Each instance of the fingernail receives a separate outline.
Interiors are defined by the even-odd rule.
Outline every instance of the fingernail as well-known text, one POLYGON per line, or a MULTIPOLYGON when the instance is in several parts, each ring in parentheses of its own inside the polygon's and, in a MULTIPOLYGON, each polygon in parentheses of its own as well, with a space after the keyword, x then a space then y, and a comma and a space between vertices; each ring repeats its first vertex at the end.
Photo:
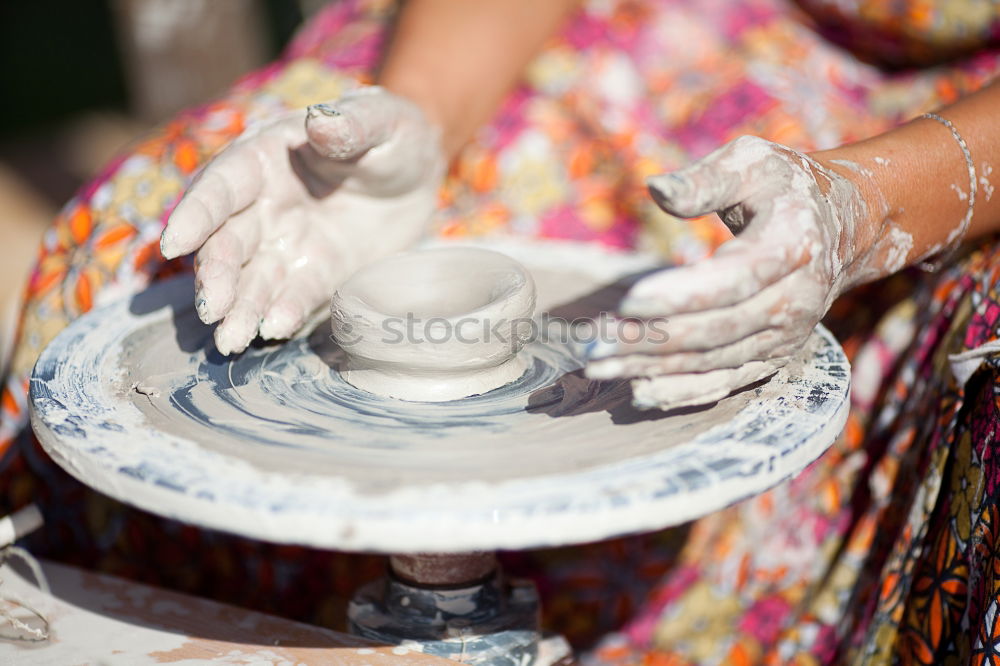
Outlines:
POLYGON ((254 335, 247 336, 243 331, 234 331, 227 327, 224 322, 217 327, 214 336, 214 340, 218 351, 223 355, 227 356, 243 352, 249 345, 254 335))
POLYGON ((646 181, 647 187, 650 193, 658 203, 667 203, 676 197, 680 189, 684 184, 684 180, 679 176, 673 173, 648 177, 646 181))
POLYGON ((315 117, 321 114, 330 117, 337 117, 342 115, 341 111, 334 106, 324 103, 320 103, 318 104, 310 105, 307 109, 307 115, 310 117, 315 117))
POLYGON ((226 307, 220 301, 220 294, 216 292, 214 301, 210 303, 205 290, 201 284, 196 283, 196 287, 195 308, 200 320, 206 325, 210 325, 219 321, 224 313, 220 306, 226 307))
POLYGON ((260 325, 258 335, 265 340, 273 340, 284 339, 290 336, 283 333, 286 327, 282 326, 281 317, 272 315, 264 318, 260 325))
POLYGON ((227 341, 222 337, 216 334, 214 338, 216 348, 219 353, 224 356, 228 356, 232 354, 233 350, 229 346, 227 341))
POLYGON ((174 247, 175 243, 171 233, 168 237, 168 232, 165 231, 161 236, 160 243, 160 252, 164 259, 170 260, 176 258, 179 254, 174 247))
POLYGON ((195 303, 196 311, 201 321, 206 324, 214 323, 209 320, 209 316, 207 300, 200 291, 196 296, 195 303))
POLYGON ((357 128, 351 117, 331 107, 324 105, 314 105, 318 112, 312 113, 311 109, 306 121, 306 128, 309 140, 313 148, 325 156, 334 159, 343 159, 354 155, 357 151, 357 128), (327 112, 318 107, 326 107, 327 112))
POLYGON ((186 239, 184 233, 171 230, 165 232, 161 235, 160 244, 160 250, 165 259, 172 259, 189 254, 198 248, 196 246, 191 248, 192 242, 189 233, 186 239))

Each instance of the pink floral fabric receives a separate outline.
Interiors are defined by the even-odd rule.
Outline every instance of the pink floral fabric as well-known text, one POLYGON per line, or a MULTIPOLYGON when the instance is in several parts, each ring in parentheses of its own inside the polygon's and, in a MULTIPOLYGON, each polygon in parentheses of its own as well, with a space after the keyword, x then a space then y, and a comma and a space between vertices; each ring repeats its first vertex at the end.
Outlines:
MULTIPOLYGON (((998 433, 997 362, 990 355, 969 383, 959 386, 948 368, 947 355, 997 339, 996 245, 986 242, 939 274, 904 274, 862 289, 837 303, 829 318, 854 363, 854 394, 848 427, 832 449, 800 476, 751 500, 674 531, 569 548, 504 554, 507 570, 537 579, 546 602, 546 626, 568 634, 590 663, 711 664, 871 662, 942 663, 991 659, 997 643, 1000 569, 994 442, 998 433)), ((1000 53, 986 48, 943 67, 891 72, 867 63, 819 34, 816 19, 784 0, 589 0, 533 62, 495 117, 460 154, 441 193, 434 233, 455 237, 500 233, 581 240, 658 251, 670 262, 687 262, 703 257, 729 236, 715 217, 681 221, 659 211, 645 195, 644 177, 683 166, 737 135, 754 134, 806 151, 873 135, 978 88, 1000 71, 1000 53)), ((43 505, 47 527, 29 542, 40 555, 335 627, 354 587, 381 572, 378 559, 258 543, 174 523, 118 504, 78 484, 48 459, 27 428, 27 380, 37 354, 68 322, 102 302, 128 295, 173 272, 190 270, 188 261, 165 262, 157 251, 158 234, 182 191, 201 165, 253 121, 336 96, 371 79, 395 5, 379 0, 351 0, 331 4, 310 21, 280 60, 240 81, 223 98, 184 113, 138 142, 68 202, 45 237, 26 295, 17 347, 0 406, 0 512, 37 500, 43 505)))

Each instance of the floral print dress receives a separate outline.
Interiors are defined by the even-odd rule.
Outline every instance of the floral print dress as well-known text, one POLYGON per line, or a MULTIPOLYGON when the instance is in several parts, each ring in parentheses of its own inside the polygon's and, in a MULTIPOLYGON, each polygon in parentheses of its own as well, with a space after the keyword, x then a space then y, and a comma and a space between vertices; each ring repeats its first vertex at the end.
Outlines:
MULTIPOLYGON (((1000 417, 998 331, 1000 320, 1000 246, 989 238, 934 273, 906 272, 856 290, 837 302, 827 319, 853 361, 853 389, 850 421, 832 449, 801 474, 766 493, 678 529, 582 546, 503 554, 506 570, 536 578, 544 597, 547 626, 571 637, 586 662, 656 664, 993 663, 1000 650, 1000 417), (967 355, 960 369, 949 355, 967 355)), ((453 237, 504 232, 655 250, 672 262, 695 261, 729 237, 715 217, 679 221, 657 210, 645 193, 644 177, 683 166, 737 135, 754 134, 806 151, 868 137, 979 88, 1000 71, 1000 5, 986 1, 788 0, 589 0, 535 60, 495 117, 460 154, 441 192, 434 232, 453 237)), ((225 97, 184 113, 138 141, 68 202, 45 236, 25 297, 17 344, 0 405, 0 511, 39 501, 48 522, 28 545, 43 556, 334 627, 342 625, 345 602, 357 585, 382 573, 377 558, 260 543, 168 521, 117 503, 77 483, 48 459, 26 425, 29 369, 43 346, 76 316, 190 267, 189 261, 164 262, 157 241, 168 214, 199 167, 249 124, 281 111, 332 98, 371 79, 395 5, 381 0, 350 0, 331 4, 309 21, 280 60, 238 82, 225 97)), ((1000 166, 976 163, 981 174, 1000 166)))

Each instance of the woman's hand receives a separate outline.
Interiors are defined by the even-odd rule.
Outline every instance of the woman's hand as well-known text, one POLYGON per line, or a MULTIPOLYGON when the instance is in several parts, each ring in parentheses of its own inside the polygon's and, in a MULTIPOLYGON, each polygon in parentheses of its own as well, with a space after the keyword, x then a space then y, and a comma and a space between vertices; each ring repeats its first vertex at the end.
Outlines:
POLYGON ((912 243, 907 233, 879 234, 872 222, 884 211, 871 211, 857 185, 846 175, 862 168, 851 163, 823 164, 783 146, 753 137, 740 137, 685 170, 649 179, 650 192, 661 209, 684 218, 717 212, 736 237, 720 247, 713 257, 693 264, 659 271, 635 283, 621 304, 620 312, 624 317, 664 318, 668 340, 624 342, 593 348, 586 375, 593 378, 633 377, 634 402, 639 406, 664 408, 712 402, 739 388, 771 375, 794 356, 837 296, 850 286, 902 267, 912 243))
POLYGON ((268 124, 248 130, 204 168, 171 215, 161 239, 162 254, 169 259, 196 251, 196 309, 205 324, 221 321, 215 331, 216 346, 223 355, 244 350, 256 335, 269 340, 289 337, 303 324, 311 312, 329 299, 339 282, 365 263, 406 247, 420 238, 435 207, 446 164, 441 149, 441 133, 415 104, 375 86, 281 117, 268 124))

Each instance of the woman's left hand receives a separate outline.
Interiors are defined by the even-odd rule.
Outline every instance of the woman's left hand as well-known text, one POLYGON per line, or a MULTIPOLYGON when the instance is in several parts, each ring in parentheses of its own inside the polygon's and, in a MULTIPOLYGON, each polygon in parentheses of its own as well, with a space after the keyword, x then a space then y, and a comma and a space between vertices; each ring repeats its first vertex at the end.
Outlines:
POLYGON ((744 386, 770 376, 793 358, 837 296, 855 284, 899 269, 904 263, 913 240, 907 245, 908 234, 880 233, 873 221, 885 211, 872 211, 851 175, 858 167, 850 163, 822 164, 808 156, 759 138, 745 135, 683 170, 649 179, 650 192, 662 210, 684 218, 717 212, 736 237, 722 245, 712 257, 689 265, 662 270, 636 282, 619 306, 622 317, 667 320, 659 326, 668 335, 594 347, 585 373, 595 379, 631 377, 636 406, 668 408, 713 402, 744 386))

